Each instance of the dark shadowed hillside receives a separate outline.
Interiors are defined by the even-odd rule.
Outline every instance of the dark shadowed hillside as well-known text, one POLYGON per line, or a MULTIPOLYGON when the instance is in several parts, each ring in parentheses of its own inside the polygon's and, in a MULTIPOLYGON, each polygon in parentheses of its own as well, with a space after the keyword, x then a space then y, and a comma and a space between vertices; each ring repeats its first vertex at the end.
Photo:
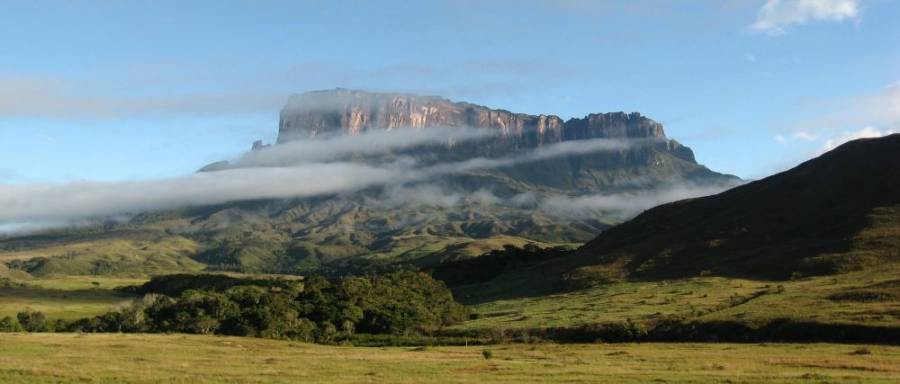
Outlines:
POLYGON ((611 228, 583 246, 572 255, 508 273, 489 282, 463 289, 471 297, 507 297, 539 295, 548 292, 573 289, 621 279, 662 279, 715 276, 785 279, 883 268, 900 262, 900 134, 882 138, 853 141, 788 171, 726 191, 718 195, 675 202, 650 209, 627 222, 611 228))
MULTIPOLYGON (((635 218, 604 233, 581 248, 578 257, 585 262, 617 266, 622 274, 641 277, 666 277, 698 275, 702 272, 720 275, 740 275, 785 278, 795 275, 826 274, 877 266, 882 263, 900 261, 900 134, 878 139, 865 139, 851 142, 788 171, 710 197, 681 201, 651 209, 635 218)), ((590 274, 590 268, 581 271, 590 274)))

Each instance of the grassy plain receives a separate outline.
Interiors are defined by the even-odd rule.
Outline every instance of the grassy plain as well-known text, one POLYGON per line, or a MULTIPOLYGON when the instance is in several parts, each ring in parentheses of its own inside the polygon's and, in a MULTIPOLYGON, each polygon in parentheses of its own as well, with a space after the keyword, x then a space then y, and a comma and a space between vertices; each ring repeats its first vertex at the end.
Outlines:
MULTIPOLYGON (((477 318, 454 327, 458 329, 520 329, 576 326, 597 323, 623 322, 627 319, 639 322, 650 322, 670 315, 697 320, 736 320, 750 324, 761 324, 777 319, 787 319, 822 322, 896 326, 900 325, 900 269, 883 268, 832 276, 804 278, 791 281, 770 281, 713 277, 700 277, 677 280, 619 282, 562 294, 495 300, 473 305, 477 318)), ((51 276, 38 278, 12 279, 12 285, 0 285, 0 317, 28 309, 43 312, 50 318, 71 319, 101 314, 134 298, 114 291, 116 287, 142 284, 147 278, 100 276, 51 276)))
MULTIPOLYGON (((522 329, 540 327, 562 327, 630 320, 641 322, 653 321, 669 316, 705 321, 729 320, 752 324, 761 324, 777 319, 785 319, 828 323, 900 326, 900 269, 889 266, 833 276, 810 277, 789 281, 770 281, 712 277, 700 277, 678 280, 656 281, 636 281, 605 284, 583 290, 556 295, 525 297, 487 301, 473 306, 479 318, 456 326, 457 329, 522 329)), ((464 289, 462 294, 477 294, 464 289)))
POLYGON ((489 361, 482 356, 483 347, 388 348, 335 347, 259 339, 176 335, 72 334, 0 334, 0 382, 31 383, 238 383, 358 383, 365 382, 408 383, 516 383, 530 382, 567 383, 587 382, 630 383, 896 383, 900 378, 900 347, 818 344, 802 345, 780 344, 684 344, 506 345, 490 347, 493 356, 489 361))
POLYGON ((0 318, 7 316, 14 316, 19 312, 28 310, 42 312, 50 319, 63 319, 70 320, 102 314, 118 306, 127 304, 136 298, 134 296, 115 291, 116 287, 141 284, 146 278, 126 278, 82 276, 56 277, 20 279, 0 281, 0 318))

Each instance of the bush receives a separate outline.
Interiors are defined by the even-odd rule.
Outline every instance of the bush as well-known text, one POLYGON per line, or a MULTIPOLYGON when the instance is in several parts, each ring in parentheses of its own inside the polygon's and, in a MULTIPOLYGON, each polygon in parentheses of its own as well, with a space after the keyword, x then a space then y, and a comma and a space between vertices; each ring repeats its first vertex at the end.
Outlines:
POLYGON ((56 319, 52 324, 50 328, 52 329, 49 329, 55 332, 64 332, 68 331, 70 326, 68 322, 62 319, 56 319))
POLYGON ((624 327, 624 337, 629 340, 639 341, 646 337, 648 333, 646 329, 642 324, 634 322, 630 319, 628 319, 624 327))
POLYGON ((329 322, 325 322, 319 326, 319 330, 316 341, 320 343, 333 343, 335 340, 338 334, 337 328, 329 322))
POLYGON ((25 330, 16 319, 9 316, 0 319, 0 333, 5 333, 22 332, 25 330))
POLYGON ((851 355, 870 355, 873 353, 867 348, 863 347, 857 349, 852 352, 851 351, 851 355))
POLYGON ((25 312, 19 312, 17 315, 18 322, 26 332, 46 332, 50 330, 47 323, 45 315, 40 312, 34 312, 29 311, 25 312))
POLYGON ((484 350, 483 349, 482 354, 485 360, 489 360, 493 358, 493 352, 490 350, 484 350))

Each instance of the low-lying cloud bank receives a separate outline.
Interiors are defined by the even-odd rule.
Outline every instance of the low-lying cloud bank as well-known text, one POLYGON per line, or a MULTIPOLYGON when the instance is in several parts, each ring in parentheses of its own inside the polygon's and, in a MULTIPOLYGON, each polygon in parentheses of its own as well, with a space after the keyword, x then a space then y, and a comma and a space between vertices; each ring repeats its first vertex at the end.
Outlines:
MULTIPOLYGON (((458 145, 471 141, 487 140, 501 136, 501 131, 487 129, 463 127, 451 128, 431 128, 423 130, 406 129, 368 132, 360 135, 338 135, 330 138, 310 140, 297 140, 273 146, 266 147, 261 150, 248 152, 229 162, 229 167, 236 168, 259 167, 282 167, 339 160, 351 156, 379 154, 419 147, 439 145, 446 146, 458 145)), ((537 161, 560 156, 584 154, 594 152, 626 150, 634 147, 650 145, 658 141, 654 139, 589 139, 559 142, 546 145, 533 150, 512 156, 500 158, 477 158, 458 163, 452 163, 445 167, 434 167, 433 172, 440 172, 445 169, 452 173, 463 169, 492 168, 514 165, 522 162, 537 161)))
POLYGON ((599 194, 575 197, 557 196, 549 198, 540 203, 541 210, 551 213, 556 216, 572 219, 584 219, 602 213, 621 219, 627 219, 633 217, 650 208, 667 203, 692 198, 714 195, 734 187, 739 184, 696 185, 691 183, 680 183, 654 189, 637 192, 626 192, 611 194, 599 194))
POLYGON ((412 185, 395 185, 385 188, 383 195, 380 199, 370 198, 368 202, 373 205, 388 208, 396 208, 409 206, 418 207, 450 208, 476 205, 480 206, 497 205, 501 204, 509 206, 523 206, 513 201, 505 201, 488 189, 480 189, 473 192, 453 190, 449 190, 437 185, 425 183, 412 185))
POLYGON ((550 216, 562 221, 574 221, 602 217, 613 217, 620 220, 627 220, 650 208, 675 201, 718 194, 741 184, 740 182, 699 185, 685 180, 672 180, 664 185, 625 192, 604 193, 578 196, 538 194, 531 192, 525 192, 513 196, 501 197, 486 189, 480 189, 473 192, 446 189, 438 185, 426 183, 392 186, 385 189, 381 200, 372 199, 368 203, 388 208, 405 207, 409 206, 447 209, 477 206, 489 207, 498 206, 534 211, 550 216))
MULTIPOLYGON (((73 224, 87 220, 152 211, 217 204, 238 201, 300 197, 347 192, 380 185, 401 185, 475 170, 506 167, 563 156, 624 150, 655 143, 648 140, 620 140, 600 139, 560 142, 501 158, 476 158, 463 161, 423 165, 411 158, 401 158, 378 164, 370 164, 346 161, 351 155, 381 152, 426 144, 448 144, 453 141, 478 140, 489 135, 484 131, 461 129, 449 133, 441 130, 413 135, 381 133, 307 141, 272 147, 240 157, 236 164, 242 167, 213 172, 204 172, 175 178, 136 182, 81 182, 66 184, 0 184, 0 232, 16 232, 24 229, 73 224)), ((473 197, 486 204, 499 203, 500 199, 486 191, 469 192, 466 196, 440 194, 433 190, 421 190, 414 193, 422 203, 449 206, 473 197)), ((596 200, 555 200, 544 203, 548 209, 564 212, 575 205, 589 203, 596 204, 596 200)), ((535 201, 524 195, 515 201, 535 201)), ((669 197, 653 199, 647 201, 665 201, 669 197)))
POLYGON ((326 163, 287 168, 254 168, 195 174, 183 177, 153 181, 112 183, 86 182, 59 185, 49 184, 0 185, 0 224, 52 222, 66 222, 88 218, 201 205, 210 205, 242 200, 276 198, 302 197, 344 191, 406 178, 398 169, 380 168, 351 163, 326 163))
POLYGON ((453 145, 464 142, 485 139, 499 135, 499 131, 494 130, 463 127, 461 128, 432 128, 425 130, 404 129, 389 131, 380 131, 368 132, 361 135, 341 135, 326 139, 306 140, 297 140, 265 148, 261 150, 248 152, 229 162, 231 167, 268 167, 289 166, 317 162, 332 161, 351 155, 369 155, 430 145, 453 145))
POLYGON ((519 164, 538 161, 570 155, 580 155, 599 152, 621 151, 651 144, 656 142, 652 139, 587 139, 589 140, 566 141, 548 145, 517 155, 499 158, 475 158, 455 163, 441 164, 431 167, 427 172, 434 175, 448 174, 466 172, 481 169, 507 167, 519 164))

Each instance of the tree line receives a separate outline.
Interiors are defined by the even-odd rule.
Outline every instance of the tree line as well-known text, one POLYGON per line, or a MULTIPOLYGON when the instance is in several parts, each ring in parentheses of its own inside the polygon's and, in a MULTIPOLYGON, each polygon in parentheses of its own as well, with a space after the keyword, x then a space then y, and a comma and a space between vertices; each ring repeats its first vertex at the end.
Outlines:
POLYGON ((299 340, 329 343, 352 336, 356 333, 400 335, 430 335, 444 327, 468 318, 468 309, 457 302, 444 284, 421 272, 401 271, 378 276, 359 276, 334 279, 312 276, 302 280, 264 279, 244 279, 220 275, 177 275, 158 277, 141 286, 129 290, 144 294, 143 299, 129 306, 94 317, 70 321, 49 321, 39 312, 22 312, 16 317, 0 318, 0 332, 130 332, 213 334, 299 340))

